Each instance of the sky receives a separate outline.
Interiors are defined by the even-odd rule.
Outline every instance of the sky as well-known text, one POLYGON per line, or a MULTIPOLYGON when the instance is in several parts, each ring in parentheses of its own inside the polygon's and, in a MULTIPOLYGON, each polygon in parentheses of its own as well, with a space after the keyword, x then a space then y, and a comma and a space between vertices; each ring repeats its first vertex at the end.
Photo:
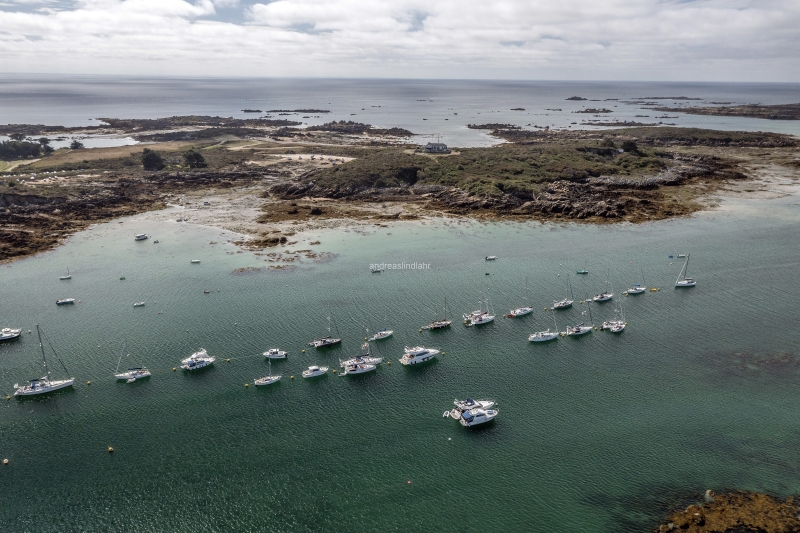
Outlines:
POLYGON ((0 0, 0 73, 33 73, 277 77, 332 77, 504 79, 800 82, 800 0, 257 0, 0 0))

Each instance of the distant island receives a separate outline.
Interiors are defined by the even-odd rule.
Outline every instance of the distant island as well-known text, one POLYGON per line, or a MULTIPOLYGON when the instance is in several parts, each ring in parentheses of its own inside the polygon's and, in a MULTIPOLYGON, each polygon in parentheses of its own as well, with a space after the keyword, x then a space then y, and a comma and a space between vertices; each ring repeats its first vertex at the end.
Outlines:
POLYGON ((283 110, 278 109, 276 110, 269 110, 265 113, 319 113, 323 114, 326 113, 330 113, 330 110, 314 109, 305 109, 283 110))
POLYGON ((567 98, 566 99, 566 100, 579 101, 584 101, 589 99, 578 96, 572 96, 567 98))
POLYGON ((732 106, 726 106, 714 107, 710 106, 700 107, 657 107, 653 110, 664 112, 680 112, 689 114, 723 116, 732 116, 767 119, 772 120, 800 120, 800 103, 792 104, 765 105, 755 104, 747 104, 732 106))

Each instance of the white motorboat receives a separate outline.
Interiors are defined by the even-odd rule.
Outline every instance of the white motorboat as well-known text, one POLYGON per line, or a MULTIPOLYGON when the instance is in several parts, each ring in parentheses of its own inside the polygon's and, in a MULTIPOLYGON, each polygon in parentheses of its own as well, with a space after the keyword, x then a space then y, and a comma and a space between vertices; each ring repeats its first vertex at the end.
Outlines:
POLYGON ((286 359, 287 355, 286 351, 279 350, 278 348, 271 348, 264 352, 263 351, 263 356, 269 359, 286 359))
POLYGON ((459 420, 462 426, 466 427, 470 427, 486 423, 492 421, 497 415, 499 411, 491 409, 474 409, 472 410, 463 412, 459 420))
POLYGON ((273 384, 279 381, 282 377, 282 375, 271 375, 271 359, 269 359, 269 371, 268 375, 260 378, 255 379, 254 382, 255 386, 264 386, 273 384))
POLYGON ((353 364, 343 367, 346 369, 340 375, 342 376, 354 374, 361 374, 370 372, 376 370, 377 365, 373 364, 353 364))
POLYGON ((371 273, 381 273, 382 271, 381 269, 373 266, 373 267, 370 268, 371 273))
POLYGON ((418 346, 413 348, 406 347, 404 355, 399 360, 400 363, 404 365, 413 365, 429 361, 441 352, 435 349, 418 346))
POLYGON ((124 372, 115 374, 115 378, 118 380, 126 380, 127 383, 131 383, 139 379, 147 378, 151 376, 151 372, 146 368, 142 367, 136 368, 129 368, 124 372))
POLYGON ((141 307, 145 306, 145 302, 143 301, 141 302, 135 302, 133 305, 133 307, 141 307))
POLYGON ((684 288, 693 287, 696 285, 696 281, 692 278, 687 277, 687 271, 689 259, 690 254, 686 254, 686 261, 677 280, 676 279, 675 288, 684 288))
POLYGON ((209 366, 215 362, 215 358, 208 355, 205 349, 201 348, 200 350, 194 353, 189 357, 181 361, 181 368, 190 371, 197 370, 209 366))
POLYGON ((58 305, 68 305, 76 303, 74 298, 64 298, 66 299, 61 299, 56 301, 57 306, 58 305))
MULTIPOLYGON (((61 380, 51 380, 50 373, 42 342, 40 329, 38 323, 36 326, 43 361, 46 372, 46 375, 40 378, 31 379, 27 385, 20 386, 18 383, 14 385, 15 391, 14 396, 30 396, 44 394, 74 385, 75 378, 69 378, 61 380)), ((68 375, 66 367, 53 349, 54 354, 68 375)))
POLYGON ((315 365, 313 366, 309 366, 308 369, 302 372, 302 378, 309 378, 316 377, 324 375, 327 371, 329 367, 320 367, 315 365))
POLYGON ((197 264, 201 262, 199 259, 194 259, 189 261, 191 262, 189 263, 196 264, 197 264))
MULTIPOLYGON (((341 338, 331 336, 331 325, 332 319, 329 311, 328 318, 328 331, 329 335, 320 339, 313 340, 308 344, 315 348, 324 348, 333 346, 341 344, 341 338)), ((338 336, 338 328, 334 322, 333 324, 335 328, 338 336)))
POLYGON ((393 335, 393 330, 390 330, 384 329, 377 332, 368 339, 369 341, 373 341, 382 340, 388 338, 393 335))
POLYGON ((135 237, 135 241, 139 241, 144 240, 149 238, 149 235, 143 233, 141 234, 136 234, 135 237))
POLYGON ((3 328, 0 332, 0 342, 14 340, 19 338, 23 329, 3 328))
POLYGON ((152 242, 155 244, 157 244, 161 242, 157 239, 152 242))
POLYGON ((62 276, 61 275, 59 279, 62 280, 69 280, 71 279, 71 275, 68 267, 68 271, 67 275, 62 276))
POLYGON ((490 255, 485 257, 485 260, 488 261, 496 260, 499 257, 494 255, 490 255))
POLYGON ((455 399, 454 404, 457 410, 463 411, 467 411, 473 409, 479 408, 484 409, 489 409, 494 406, 496 402, 489 400, 475 400, 471 398, 466 398, 468 399, 462 400, 455 399))

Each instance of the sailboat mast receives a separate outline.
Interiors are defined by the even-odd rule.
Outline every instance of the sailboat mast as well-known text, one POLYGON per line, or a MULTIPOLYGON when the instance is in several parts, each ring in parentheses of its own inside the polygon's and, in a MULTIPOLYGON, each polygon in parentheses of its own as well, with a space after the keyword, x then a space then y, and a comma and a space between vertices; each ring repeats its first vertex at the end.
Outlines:
POLYGON ((574 300, 574 296, 571 285, 571 281, 568 274, 567 276, 569 288, 570 294, 570 298, 574 300))
POLYGON ((42 341, 41 336, 39 325, 37 323, 36 327, 37 329, 37 333, 44 363, 46 369, 46 373, 49 379, 50 375, 49 368, 48 366, 42 341))

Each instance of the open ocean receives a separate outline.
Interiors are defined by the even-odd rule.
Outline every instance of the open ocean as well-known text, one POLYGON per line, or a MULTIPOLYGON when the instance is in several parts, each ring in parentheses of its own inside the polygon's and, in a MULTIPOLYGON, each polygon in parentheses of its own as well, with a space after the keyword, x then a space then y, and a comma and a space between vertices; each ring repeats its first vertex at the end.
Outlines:
POLYGON ((727 130, 760 131, 800 134, 800 121, 776 121, 735 117, 719 117, 666 113, 679 118, 657 119, 665 114, 622 102, 645 97, 687 97, 701 99, 688 101, 658 100, 666 106, 707 104, 715 102, 779 104, 800 102, 800 84, 776 83, 675 83, 435 80, 271 79, 192 79, 8 75, 0 80, 0 124, 21 123, 72 126, 93 125, 97 118, 154 118, 181 115, 204 115, 253 118, 262 114, 242 113, 243 109, 277 110, 310 109, 330 110, 329 114, 300 113, 286 116, 272 115, 313 125, 335 120, 352 120, 380 127, 402 127, 418 135, 410 141, 423 144, 437 138, 450 145, 464 147, 489 145, 498 142, 481 131, 467 129, 466 124, 509 123, 524 127, 579 128, 583 120, 592 118, 592 114, 572 113, 580 109, 605 107, 611 110, 607 120, 674 123, 680 126, 727 130), (570 96, 585 97, 589 101, 567 101, 570 96))
MULTIPOLYGON (((184 223, 147 221, 143 215, 92 226, 55 250, 0 266, 0 327, 23 327, 23 339, 0 346, 0 459, 10 459, 0 470, 0 532, 200 532, 437 531, 646 532, 694 493, 731 488, 787 495, 800 493, 800 332, 797 327, 800 210, 797 192, 774 200, 725 200, 723 208, 680 220, 599 226, 541 223, 414 222, 312 232, 291 248, 333 253, 322 263, 303 258, 293 270, 235 273, 236 269, 267 266, 266 257, 238 251, 229 232, 184 223), (629 325, 620 336, 601 331, 540 345, 526 341, 529 334, 552 326, 552 315, 542 309, 565 295, 568 274, 578 302, 612 284, 615 296, 608 304, 581 304, 557 314, 559 328, 588 319, 587 305, 596 326, 621 302, 629 325), (301 380, 300 372, 312 363, 338 367, 338 359, 356 354, 367 329, 393 328, 394 337, 376 344, 387 363, 368 375, 301 380), (51 343, 76 380, 75 387, 43 397, 5 400, 15 384, 43 374, 35 324, 42 326, 54 377, 64 375, 49 349, 51 343), (441 415, 459 397, 496 399, 500 413, 492 424, 468 430, 441 415), (467 329, 457 319, 487 293, 498 316, 493 324, 467 329), (254 388, 251 381, 268 371, 261 353, 272 346, 289 351, 289 359, 271 364, 284 380, 268 388, 254 388), (397 362, 404 348, 421 343, 445 351, 431 364, 406 369, 397 362), (127 385, 112 378, 123 344, 129 353, 122 366, 148 365, 153 377, 127 385), (211 368, 191 373, 171 370, 201 346, 218 359, 211 368), (316 352, 305 344, 327 333, 329 312, 344 342, 341 347, 316 352), (444 332, 418 331, 441 313, 445 296, 455 324, 444 332), (692 253, 688 272, 699 282, 694 289, 673 289, 684 253, 692 253), (430 268, 369 273, 370 263, 428 262, 430 268), (526 277, 534 313, 518 320, 501 315, 526 303, 526 277), (663 290, 624 298, 622 291, 643 278, 647 286, 663 290), (56 298, 79 298, 75 306, 56 307, 56 298), (151 240, 134 242, 138 232, 151 233, 151 240), (69 266, 72 281, 58 281, 69 266)), ((236 115, 240 108, 323 107, 334 112, 320 120, 346 118, 447 136, 451 144, 482 144, 490 140, 462 126, 469 122, 542 121, 512 114, 510 107, 570 109, 564 97, 686 96, 764 102, 797 102, 797 86, 767 85, 265 80, 70 80, 37 82, 14 77, 0 81, 0 121, 75 125, 99 116, 148 117, 183 114, 236 115)), ((681 116, 715 128, 776 130, 798 126, 773 122, 681 116)))

